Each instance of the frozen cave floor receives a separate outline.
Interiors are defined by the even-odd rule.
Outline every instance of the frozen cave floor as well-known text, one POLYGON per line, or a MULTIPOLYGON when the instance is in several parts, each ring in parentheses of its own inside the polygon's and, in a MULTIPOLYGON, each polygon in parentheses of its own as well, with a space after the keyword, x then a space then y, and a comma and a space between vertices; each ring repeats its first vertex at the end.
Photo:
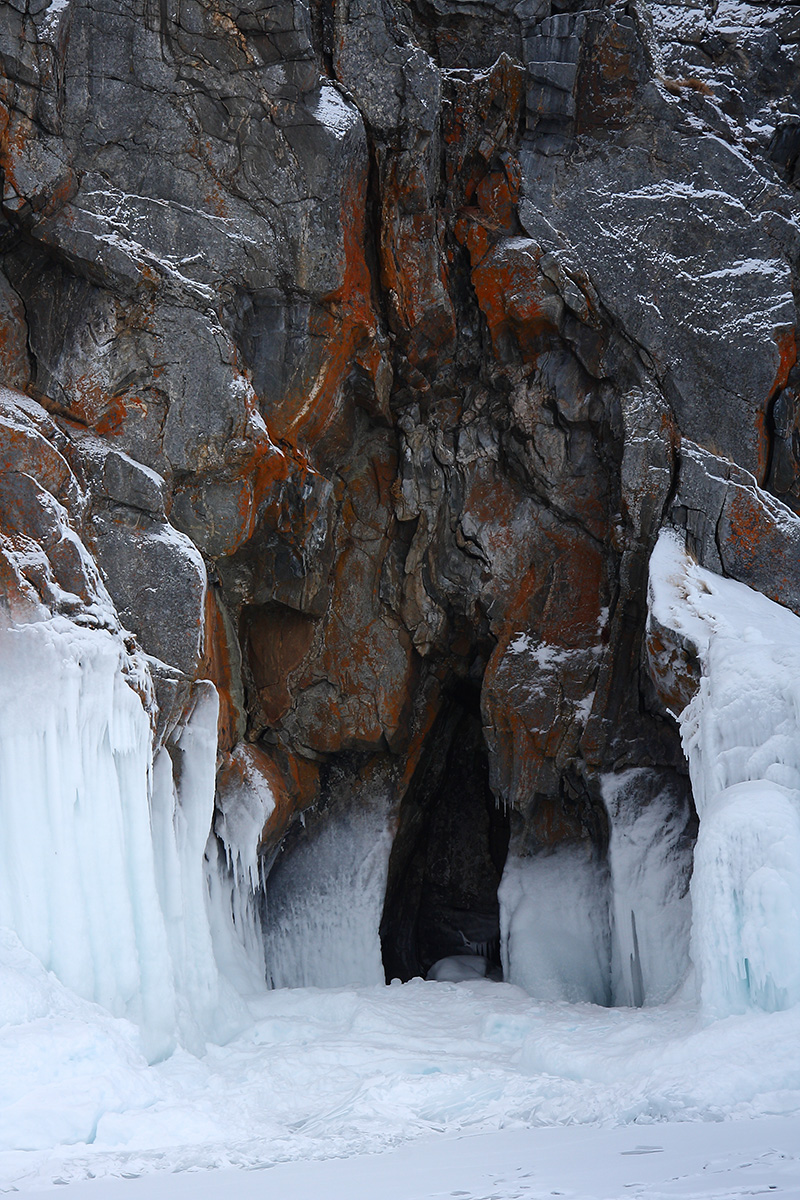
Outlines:
POLYGON ((181 1049, 160 1063, 147 1065, 135 1026, 70 993, 7 933, 0 942, 0 1191, 30 1191, 69 1183, 72 1200, 127 1200, 230 1195, 230 1168, 250 1169, 236 1178, 236 1195, 359 1197, 384 1200, 445 1195, 501 1200, 558 1194, 574 1197, 800 1195, 800 1007, 776 1013, 752 1012, 707 1022, 685 995, 662 1007, 631 1009, 535 1002, 517 986, 483 981, 456 984, 416 980, 387 987, 275 990, 248 1001, 253 1024, 225 1046, 211 1046, 200 1059, 181 1049), (211 1170, 208 1176, 173 1174, 211 1170))

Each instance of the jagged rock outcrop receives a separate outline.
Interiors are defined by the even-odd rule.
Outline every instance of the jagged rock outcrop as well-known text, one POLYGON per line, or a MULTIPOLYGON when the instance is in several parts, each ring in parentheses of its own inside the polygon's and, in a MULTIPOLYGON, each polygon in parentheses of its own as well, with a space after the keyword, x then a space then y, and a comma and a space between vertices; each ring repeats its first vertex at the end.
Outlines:
MULTIPOLYGON (((647 559, 664 522, 682 530, 700 562, 800 611, 796 558, 800 455, 795 300, 800 252, 800 5, 777 0, 745 3, 644 0, 129 0, 9 0, 0 11, 0 434, 0 589, 12 620, 57 611, 85 623, 111 612, 155 663, 159 737, 179 720, 199 679, 218 687, 221 811, 255 771, 275 798, 260 844, 266 871, 281 848, 309 856, 321 828, 377 807, 398 851, 387 867, 390 897, 410 871, 417 881, 383 922, 409 943, 433 859, 418 838, 455 820, 454 812, 433 814, 440 775, 462 736, 510 819, 510 854, 523 859, 566 849, 602 874, 609 834, 602 780, 632 768, 652 768, 685 818, 687 771, 670 711, 692 691, 692 666, 651 628, 645 649, 647 559)), ((386 952, 406 973, 429 968, 428 932, 416 951, 386 952)), ((455 883, 427 907, 423 925, 462 904, 455 883)), ((468 793, 463 818, 481 826, 485 793, 468 793)), ((490 863, 489 850, 461 849, 459 861, 490 863)))

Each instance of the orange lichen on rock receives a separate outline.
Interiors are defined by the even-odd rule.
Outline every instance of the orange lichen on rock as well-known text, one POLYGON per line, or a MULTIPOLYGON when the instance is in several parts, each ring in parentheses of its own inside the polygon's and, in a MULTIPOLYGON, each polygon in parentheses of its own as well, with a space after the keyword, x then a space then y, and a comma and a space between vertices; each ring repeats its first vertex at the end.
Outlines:
POLYGON ((310 807, 317 797, 319 777, 318 764, 283 754, 280 750, 269 746, 245 742, 238 745, 234 754, 222 754, 217 776, 217 790, 219 797, 258 789, 257 780, 261 780, 272 797, 274 807, 268 816, 260 836, 258 849, 266 855, 277 846, 295 817, 310 807))
POLYGON ((576 134, 581 134, 625 128, 630 119, 638 85, 638 67, 641 51, 636 33, 621 22, 611 21, 590 22, 587 43, 581 57, 575 93, 580 99, 576 120, 576 134))
POLYGON ((775 379, 770 396, 774 396, 786 386, 790 372, 798 360, 798 351, 796 329, 791 329, 782 332, 775 338, 779 354, 779 363, 775 379))
POLYGON ((778 351, 778 364, 774 381, 766 400, 764 408, 756 413, 755 420, 758 436, 758 461, 756 475, 761 487, 765 484, 770 462, 772 440, 767 418, 767 414, 773 401, 787 385, 791 372, 798 360, 797 331, 792 328, 781 332, 774 337, 778 351))
POLYGON ((205 595, 203 653, 198 669, 198 677, 209 679, 215 684, 219 697, 218 732, 218 748, 220 752, 231 751, 243 733, 244 715, 234 693, 240 688, 239 677, 239 664, 232 661, 231 646, 232 630, 225 618, 218 602, 214 587, 209 585, 205 595))
POLYGON ((261 837, 261 851, 266 854, 278 845, 294 819, 312 806, 318 800, 320 763, 294 755, 289 755, 277 748, 261 745, 251 747, 257 756, 258 765, 268 782, 275 800, 275 808, 266 821, 261 837))
POLYGON ((15 177, 18 164, 25 154, 28 141, 32 133, 32 126, 29 119, 12 110, 10 106, 10 86, 7 82, 0 95, 0 176, 3 180, 3 199, 5 204, 12 209, 18 207, 24 202, 21 193, 21 186, 15 177))
POLYGON ((465 215, 456 227, 456 235, 469 250, 472 263, 472 281, 478 302, 487 322, 495 353, 502 359, 508 358, 510 343, 515 344, 524 362, 534 361, 541 349, 542 334, 557 332, 564 305, 555 286, 538 268, 543 253, 535 243, 523 239, 497 238, 480 218, 470 219, 465 215))
POLYGON ((757 588, 771 599, 794 608, 797 603, 798 570, 797 551, 791 527, 787 530, 776 514, 767 508, 764 501, 754 489, 732 486, 727 496, 720 523, 719 536, 723 543, 726 568, 734 577, 757 588))
POLYGON ((679 715, 695 695, 699 687, 701 671, 696 657, 677 641, 673 632, 659 627, 652 620, 647 632, 645 645, 649 674, 661 702, 667 710, 675 716, 679 715))
POLYGON ((513 232, 517 205, 519 201, 521 185, 521 173, 517 159, 508 158, 502 171, 492 171, 479 182, 476 189, 476 197, 478 208, 501 229, 513 232))
POLYGON ((267 726, 274 726, 286 714, 292 704, 291 675, 302 663, 312 644, 316 623, 314 619, 286 607, 270 606, 245 610, 243 621, 244 630, 243 637, 245 655, 256 690, 259 708, 267 726))
POLYGON ((284 440, 293 445, 315 445, 332 436, 345 417, 341 387, 357 364, 373 380, 378 407, 386 403, 386 363, 380 347, 377 324, 371 297, 371 278, 365 255, 366 236, 365 223, 367 174, 364 168, 359 176, 351 178, 342 195, 343 278, 340 286, 312 307, 309 319, 310 352, 302 370, 292 381, 287 391, 273 407, 268 397, 270 431, 277 441, 284 440))
POLYGON ((103 378, 91 372, 86 372, 74 381, 71 398, 73 411, 77 420, 104 436, 113 436, 121 434, 128 414, 128 405, 122 397, 109 394, 107 383, 103 378))
MULTIPOLYGON (((68 491, 76 486, 73 474, 65 458, 45 437, 33 428, 28 428, 0 416, 0 473, 19 472, 31 478, 56 497, 63 499, 68 491)), ((13 393, 5 392, 6 396, 13 397, 13 393)))
POLYGON ((538 559, 522 580, 508 613, 484 677, 483 710, 493 761, 494 786, 510 803, 520 802, 535 793, 547 791, 578 752, 581 735, 589 716, 601 655, 601 630, 607 588, 606 567, 597 544, 574 531, 566 529, 543 537, 538 559))
POLYGON ((409 633, 382 605, 380 597, 381 572, 391 519, 391 487, 396 475, 396 457, 391 447, 383 446, 361 460, 349 479, 342 504, 336 561, 330 583, 330 598, 317 652, 297 678, 307 743, 318 753, 332 753, 344 749, 374 749, 387 747, 399 751, 408 740, 410 719, 419 666, 409 633))
POLYGON ((413 178, 402 178, 393 170, 383 189, 380 251, 381 259, 381 281, 388 294, 390 313, 395 332, 402 337, 405 354, 412 365, 423 372, 434 369, 454 353, 456 336, 455 314, 448 288, 443 248, 443 225, 434 211, 421 210, 414 197, 423 185, 413 178))

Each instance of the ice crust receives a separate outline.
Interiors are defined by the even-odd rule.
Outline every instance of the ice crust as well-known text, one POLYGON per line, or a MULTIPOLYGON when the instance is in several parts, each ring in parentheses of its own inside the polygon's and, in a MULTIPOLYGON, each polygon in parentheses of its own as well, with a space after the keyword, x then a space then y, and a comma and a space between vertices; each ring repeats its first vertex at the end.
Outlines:
POLYGON ((698 658, 702 669, 698 692, 679 717, 699 821, 692 882, 692 959, 698 971, 703 1006, 711 1015, 724 1016, 751 1008, 784 1009, 800 1002, 800 617, 744 585, 703 570, 688 555, 676 533, 662 533, 650 560, 650 618, 698 658))

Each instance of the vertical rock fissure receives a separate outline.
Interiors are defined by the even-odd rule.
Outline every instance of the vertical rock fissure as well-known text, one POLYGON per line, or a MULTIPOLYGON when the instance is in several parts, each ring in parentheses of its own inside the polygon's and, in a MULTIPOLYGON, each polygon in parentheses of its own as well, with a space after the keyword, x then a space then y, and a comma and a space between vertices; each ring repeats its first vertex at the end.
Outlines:
POLYGON ((392 851, 381 928, 382 955, 387 981, 426 975, 438 960, 458 955, 485 957, 491 967, 499 967, 499 909, 497 891, 505 862, 509 836, 509 814, 497 805, 489 786, 488 757, 478 714, 477 698, 469 688, 448 699, 430 734, 419 765, 400 808, 399 823, 392 851))

